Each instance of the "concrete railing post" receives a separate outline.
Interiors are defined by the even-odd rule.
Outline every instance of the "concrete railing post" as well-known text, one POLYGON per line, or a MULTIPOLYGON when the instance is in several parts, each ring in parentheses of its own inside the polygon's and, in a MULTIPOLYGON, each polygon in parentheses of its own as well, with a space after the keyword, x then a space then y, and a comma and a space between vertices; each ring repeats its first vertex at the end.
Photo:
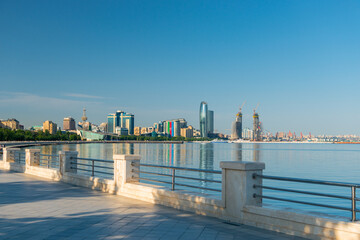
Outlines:
POLYGON ((20 148, 11 148, 7 147, 3 149, 3 161, 6 162, 16 162, 17 158, 20 158, 20 148))
POLYGON ((25 161, 26 167, 35 166, 39 166, 40 164, 40 149, 26 149, 25 152, 25 161))
POLYGON ((241 220, 243 216, 243 212, 242 211, 245 205, 249 205, 262 206, 262 202, 261 199, 252 197, 255 194, 262 194, 262 188, 253 188, 254 184, 262 185, 262 178, 253 178, 254 173, 258 174, 262 174, 263 169, 265 169, 265 164, 260 162, 228 161, 224 161, 219 164, 222 169, 222 200, 225 207, 226 215, 229 216, 229 220, 241 220))
POLYGON ((60 151, 59 154, 59 158, 60 174, 63 175, 68 172, 71 173, 77 173, 77 160, 78 152, 76 151, 60 151))
POLYGON ((132 182, 138 182, 138 180, 139 174, 132 171, 135 170, 139 170, 139 166, 141 157, 138 155, 123 155, 115 154, 114 156, 113 154, 114 166, 114 178, 116 189, 120 189, 125 183, 132 182))

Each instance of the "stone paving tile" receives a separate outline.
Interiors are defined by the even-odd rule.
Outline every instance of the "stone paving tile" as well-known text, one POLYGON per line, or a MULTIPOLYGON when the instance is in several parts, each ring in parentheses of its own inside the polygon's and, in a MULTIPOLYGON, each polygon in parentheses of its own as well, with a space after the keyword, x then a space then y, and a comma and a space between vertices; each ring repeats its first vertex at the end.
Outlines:
POLYGON ((181 239, 202 239, 206 240, 223 239, 244 239, 248 240, 267 239, 303 239, 244 225, 228 224, 214 218, 205 217, 194 214, 119 196, 115 196, 58 182, 53 182, 23 174, 4 171, 0 170, 0 239, 26 239, 35 240, 46 239, 50 240, 67 239, 85 239, 89 240, 96 239, 181 239))

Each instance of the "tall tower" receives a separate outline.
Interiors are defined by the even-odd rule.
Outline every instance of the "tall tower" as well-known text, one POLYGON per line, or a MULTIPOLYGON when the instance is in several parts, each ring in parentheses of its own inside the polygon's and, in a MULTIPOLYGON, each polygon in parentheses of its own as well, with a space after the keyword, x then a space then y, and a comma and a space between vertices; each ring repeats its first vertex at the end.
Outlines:
POLYGON ((260 137, 261 130, 259 121, 259 117, 258 113, 254 112, 256 111, 254 109, 253 120, 253 140, 255 141, 259 141, 261 140, 260 137))
POLYGON ((212 133, 210 134, 214 133, 214 111, 210 110, 208 110, 207 115, 207 125, 208 133, 212 133))
POLYGON ((240 110, 236 115, 236 118, 234 122, 233 123, 232 130, 232 134, 231 138, 234 139, 242 139, 242 116, 241 107, 240 110))
POLYGON ((201 137, 207 137, 208 135, 208 118, 207 120, 208 112, 208 106, 206 102, 202 101, 200 105, 200 112, 199 116, 200 122, 200 133, 201 137))
POLYGON ((82 118, 81 118, 83 122, 86 122, 88 118, 87 119, 86 113, 86 109, 84 107, 83 111, 83 115, 82 118))

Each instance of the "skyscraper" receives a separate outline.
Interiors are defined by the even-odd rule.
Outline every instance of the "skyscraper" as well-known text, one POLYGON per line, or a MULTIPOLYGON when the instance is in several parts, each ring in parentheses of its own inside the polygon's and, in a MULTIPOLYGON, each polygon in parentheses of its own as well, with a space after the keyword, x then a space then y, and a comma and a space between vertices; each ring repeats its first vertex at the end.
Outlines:
POLYGON ((115 133, 116 131, 116 127, 124 128, 128 129, 128 133, 129 135, 133 135, 134 133, 134 115, 132 114, 121 111, 118 111, 114 114, 109 114, 107 118, 108 120, 107 132, 111 133, 115 133))
POLYGON ((233 121, 232 130, 231 138, 234 139, 241 139, 242 137, 242 115, 241 110, 236 114, 236 118, 234 122, 233 121))
POLYGON ((253 140, 256 141, 260 141, 261 139, 261 130, 259 121, 259 117, 258 112, 257 114, 254 110, 253 119, 253 140))
POLYGON ((208 135, 208 128, 207 126, 208 122, 207 117, 208 119, 208 106, 206 102, 202 101, 200 105, 200 112, 199 116, 200 122, 200 136, 203 137, 207 137, 208 135))
POLYGON ((214 133, 214 111, 210 110, 208 110, 207 115, 207 127, 208 133, 212 133, 210 134, 214 133))

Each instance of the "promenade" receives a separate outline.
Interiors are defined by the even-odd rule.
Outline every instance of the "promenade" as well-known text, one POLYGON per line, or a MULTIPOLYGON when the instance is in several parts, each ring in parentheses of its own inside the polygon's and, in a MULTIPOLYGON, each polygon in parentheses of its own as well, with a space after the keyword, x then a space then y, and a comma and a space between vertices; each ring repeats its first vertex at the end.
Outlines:
POLYGON ((301 238, 287 235, 244 225, 233 225, 214 218, 200 216, 195 214, 124 197, 104 193, 59 182, 55 182, 24 174, 0 170, 0 239, 205 239, 243 239, 247 240, 264 239, 303 239, 301 238))

